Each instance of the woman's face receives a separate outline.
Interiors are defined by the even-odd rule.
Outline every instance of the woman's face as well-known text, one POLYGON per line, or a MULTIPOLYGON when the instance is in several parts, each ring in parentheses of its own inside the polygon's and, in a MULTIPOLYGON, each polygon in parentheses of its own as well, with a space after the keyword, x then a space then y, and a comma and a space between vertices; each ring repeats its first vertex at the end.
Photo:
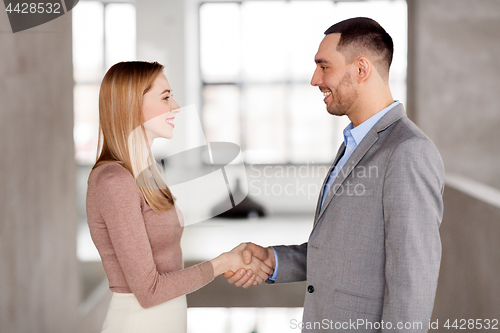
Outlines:
POLYGON ((169 139, 173 137, 173 132, 175 116, 180 110, 180 108, 172 97, 169 83, 166 77, 163 73, 160 73, 153 83, 151 89, 143 96, 142 115, 145 131, 150 146, 154 139, 159 137, 169 139))

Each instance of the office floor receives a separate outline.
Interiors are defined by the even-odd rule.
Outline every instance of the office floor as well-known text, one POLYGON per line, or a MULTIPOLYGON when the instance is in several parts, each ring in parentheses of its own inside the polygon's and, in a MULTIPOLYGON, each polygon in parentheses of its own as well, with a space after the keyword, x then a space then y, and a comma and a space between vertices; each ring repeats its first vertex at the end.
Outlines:
POLYGON ((299 332, 297 323, 301 321, 303 308, 188 308, 188 328, 187 333, 276 333, 299 332))

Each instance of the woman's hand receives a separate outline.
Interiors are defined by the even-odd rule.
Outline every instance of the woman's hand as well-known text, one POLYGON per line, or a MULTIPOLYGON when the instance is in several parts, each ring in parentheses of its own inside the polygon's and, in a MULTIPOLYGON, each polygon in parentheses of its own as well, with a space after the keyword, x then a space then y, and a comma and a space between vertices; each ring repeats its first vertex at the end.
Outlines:
POLYGON ((229 252, 224 253, 211 261, 214 267, 214 274, 217 276, 228 271, 236 272, 240 269, 244 269, 251 275, 250 280, 253 280, 253 285, 259 284, 268 279, 268 276, 273 273, 273 269, 268 266, 258 259, 252 256, 251 263, 247 265, 243 261, 242 253, 246 246, 246 243, 242 243, 229 252))
POLYGON ((255 281, 259 284, 268 279, 269 275, 273 275, 273 269, 264 263, 259 259, 255 257, 251 257, 251 264, 245 264, 243 257, 243 252, 248 244, 242 243, 228 253, 235 255, 236 265, 230 268, 228 271, 238 271, 238 269, 242 269, 251 270, 252 275, 255 276, 255 281))
MULTIPOLYGON (((253 243, 246 243, 246 246, 242 253, 244 263, 250 263, 254 257, 260 260, 269 267, 270 267, 274 270, 276 266, 275 255, 273 247, 263 247, 253 243)), ((255 286, 258 285, 257 281, 253 277, 254 273, 250 270, 246 271, 243 267, 236 272, 230 271, 224 272, 224 277, 226 277, 229 283, 239 287, 247 288, 253 285, 255 286)))

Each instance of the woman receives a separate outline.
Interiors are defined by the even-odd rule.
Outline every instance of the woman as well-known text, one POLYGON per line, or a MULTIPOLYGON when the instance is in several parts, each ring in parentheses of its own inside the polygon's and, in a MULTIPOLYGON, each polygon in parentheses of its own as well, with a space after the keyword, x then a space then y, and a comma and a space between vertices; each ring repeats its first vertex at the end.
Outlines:
POLYGON ((217 276, 229 270, 236 271, 242 267, 249 268, 256 272, 255 281, 260 284, 273 271, 256 258, 249 267, 243 263, 241 256, 242 245, 209 261, 184 269, 180 244, 183 227, 182 214, 176 205, 172 194, 162 178, 150 152, 150 147, 155 137, 172 138, 175 115, 181 110, 172 97, 169 82, 163 73, 163 66, 157 63, 139 62, 122 62, 111 67, 102 81, 99 98, 100 131, 102 135, 99 140, 100 152, 89 178, 87 197, 87 215, 91 236, 99 252, 113 294, 102 332, 110 333, 117 332, 186 332, 186 294, 195 291, 211 281, 217 276))

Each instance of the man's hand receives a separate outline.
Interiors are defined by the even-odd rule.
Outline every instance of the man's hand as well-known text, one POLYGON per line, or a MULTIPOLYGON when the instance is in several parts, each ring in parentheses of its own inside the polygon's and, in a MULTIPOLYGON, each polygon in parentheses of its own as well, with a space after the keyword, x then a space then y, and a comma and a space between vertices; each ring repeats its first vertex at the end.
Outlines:
MULTIPOLYGON (((260 260, 265 264, 273 269, 275 268, 275 257, 273 249, 270 247, 264 248, 258 245, 251 243, 247 243, 242 253, 243 260, 245 264, 250 264, 252 260, 252 256, 260 260)), ((226 277, 229 283, 234 284, 238 287, 248 288, 252 285, 258 285, 255 274, 250 270, 241 269, 236 273, 229 271, 224 273, 224 277, 226 277)))

